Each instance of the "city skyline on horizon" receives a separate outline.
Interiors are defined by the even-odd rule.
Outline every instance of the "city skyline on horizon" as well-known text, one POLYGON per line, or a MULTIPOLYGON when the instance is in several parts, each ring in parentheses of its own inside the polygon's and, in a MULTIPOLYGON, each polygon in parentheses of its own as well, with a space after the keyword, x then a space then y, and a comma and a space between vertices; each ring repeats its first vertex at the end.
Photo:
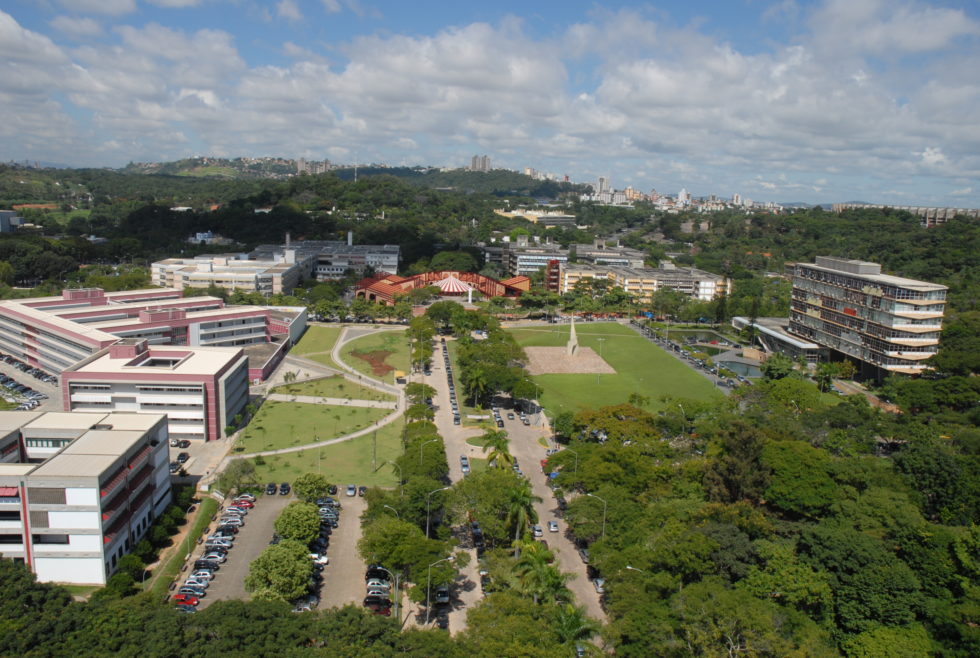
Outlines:
POLYGON ((495 167, 519 171, 527 167, 594 185, 600 175, 640 190, 694 190, 693 195, 811 203, 841 201, 975 208, 980 206, 980 126, 972 114, 980 95, 980 6, 960 0, 859 0, 706 2, 692 8, 676 0, 653 6, 614 1, 601 7, 583 0, 543 4, 534 11, 510 0, 487 7, 460 6, 437 0, 415 11, 391 1, 328 0, 52 0, 38 5, 22 0, 0 11, 0 100, 9 111, 0 146, 4 161, 37 160, 71 166, 120 167, 129 162, 164 162, 189 157, 262 157, 292 153, 293 159, 376 162, 397 166, 467 167, 473 154, 489 154, 495 167))

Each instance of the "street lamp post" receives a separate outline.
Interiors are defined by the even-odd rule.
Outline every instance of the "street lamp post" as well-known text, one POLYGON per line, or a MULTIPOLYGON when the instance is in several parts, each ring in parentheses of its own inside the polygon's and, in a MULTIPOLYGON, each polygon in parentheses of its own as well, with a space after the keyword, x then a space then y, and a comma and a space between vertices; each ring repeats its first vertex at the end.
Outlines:
POLYGON ((603 516, 602 523, 601 538, 604 539, 605 535, 606 519, 607 505, 607 501, 601 497, 597 495, 590 493, 586 493, 587 496, 595 498, 599 500, 603 503, 603 516))
POLYGON ((647 573, 647 571, 642 569, 637 568, 630 565, 626 565, 625 567, 628 571, 629 570, 641 573, 647 573))
POLYGON ((385 567, 377 567, 387 573, 394 581, 394 598, 395 616, 400 626, 401 622, 399 611, 399 605, 400 601, 399 588, 400 574, 394 574, 385 567))
POLYGON ((439 440, 441 439, 430 439, 432 440, 425 441, 420 444, 419 452, 420 452, 419 458, 420 462, 420 466, 422 465, 423 453, 423 448, 426 444, 434 442, 439 440))
POLYGON ((431 501, 432 495, 438 492, 447 490, 452 487, 443 487, 429 492, 426 496, 427 507, 426 522, 426 531, 425 535, 428 539, 430 532, 431 501))
POLYGON ((449 557, 438 560, 428 566, 427 575, 426 602, 426 612, 425 625, 429 625, 430 615, 430 604, 431 582, 431 570, 433 566, 442 562, 449 561, 453 561, 454 557, 450 556, 449 557))
POLYGON ((574 472, 575 473, 577 474, 579 456, 577 451, 573 449, 569 448, 565 448, 565 450, 569 451, 575 455, 574 472))
POLYGON ((385 504, 382 506, 391 510, 395 513, 397 518, 400 519, 400 515, 398 511, 398 510, 389 505, 385 504))
POLYGON ((400 466, 396 463, 389 460, 384 462, 374 470, 376 472, 385 465, 389 464, 398 470, 399 484, 400 496, 403 492, 403 485, 402 470, 400 466))

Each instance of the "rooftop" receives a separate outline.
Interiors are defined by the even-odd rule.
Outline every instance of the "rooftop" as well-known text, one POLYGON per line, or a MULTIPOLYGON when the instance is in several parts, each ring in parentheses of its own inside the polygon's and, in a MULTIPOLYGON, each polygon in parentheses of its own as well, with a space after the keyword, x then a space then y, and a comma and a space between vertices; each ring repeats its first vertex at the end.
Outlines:
POLYGON ((842 272, 866 280, 891 286, 923 291, 948 290, 947 286, 933 283, 880 273, 881 266, 876 263, 851 259, 818 256, 815 263, 811 264, 800 263, 797 265, 832 272, 842 272))
POLYGON ((138 355, 113 358, 109 347, 90 358, 66 369, 65 373, 109 373, 164 372, 189 375, 212 375, 230 362, 237 360, 242 354, 242 349, 235 347, 195 347, 191 348, 160 346, 150 346, 146 352, 138 355))

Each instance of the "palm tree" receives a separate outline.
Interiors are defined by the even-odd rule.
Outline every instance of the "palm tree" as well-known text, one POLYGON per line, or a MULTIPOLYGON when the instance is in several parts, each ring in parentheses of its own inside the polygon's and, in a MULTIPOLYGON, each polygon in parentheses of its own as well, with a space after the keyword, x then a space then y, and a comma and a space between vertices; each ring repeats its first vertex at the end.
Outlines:
MULTIPOLYGON (((551 564, 554 558, 553 554, 536 542, 524 542, 524 551, 514 565, 514 573, 519 587, 524 593, 532 596, 535 604, 544 599, 554 600, 565 591, 565 585, 569 576, 561 572, 555 565, 551 564)), ((523 543, 518 541, 514 544, 518 547, 523 543)))
POLYGON ((484 443, 483 448, 483 452, 491 451, 488 457, 490 463, 495 464, 499 468, 505 468, 510 466, 513 461, 513 457, 509 452, 509 443, 507 431, 489 429, 480 437, 480 441, 484 443))
POLYGON ((569 644, 581 640, 588 640, 599 631, 599 624, 587 616, 584 609, 569 603, 560 608, 552 628, 563 644, 569 644))
MULTIPOLYGON (((518 541, 526 530, 529 523, 537 522, 537 515, 534 509, 534 504, 543 500, 539 497, 534 495, 529 481, 523 479, 521 484, 511 489, 507 505, 506 517, 509 523, 513 523, 514 531, 514 542, 518 541)), ((517 557, 521 556, 519 545, 517 551, 517 557)))

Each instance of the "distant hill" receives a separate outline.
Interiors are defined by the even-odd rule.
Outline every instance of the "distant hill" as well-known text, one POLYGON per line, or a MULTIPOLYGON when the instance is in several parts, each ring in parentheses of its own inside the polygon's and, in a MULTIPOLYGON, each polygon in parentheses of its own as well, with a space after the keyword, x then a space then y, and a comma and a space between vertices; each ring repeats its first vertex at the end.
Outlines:
POLYGON ((231 159, 221 158, 199 157, 161 163, 132 163, 121 169, 119 173, 153 175, 151 174, 226 179, 254 179, 263 178, 280 179, 296 174, 296 163, 292 160, 280 158, 239 158, 231 159))
MULTIPOLYGON (((549 199, 556 199, 567 194, 579 194, 588 191, 588 185, 536 179, 514 171, 499 169, 488 172, 475 172, 464 169, 444 170, 426 167, 358 167, 357 174, 359 179, 364 177, 384 175, 400 178, 410 183, 433 189, 448 189, 468 193, 488 194, 498 196, 519 196, 549 199)), ((344 180, 353 180, 354 168, 342 168, 334 170, 333 174, 344 180)))

